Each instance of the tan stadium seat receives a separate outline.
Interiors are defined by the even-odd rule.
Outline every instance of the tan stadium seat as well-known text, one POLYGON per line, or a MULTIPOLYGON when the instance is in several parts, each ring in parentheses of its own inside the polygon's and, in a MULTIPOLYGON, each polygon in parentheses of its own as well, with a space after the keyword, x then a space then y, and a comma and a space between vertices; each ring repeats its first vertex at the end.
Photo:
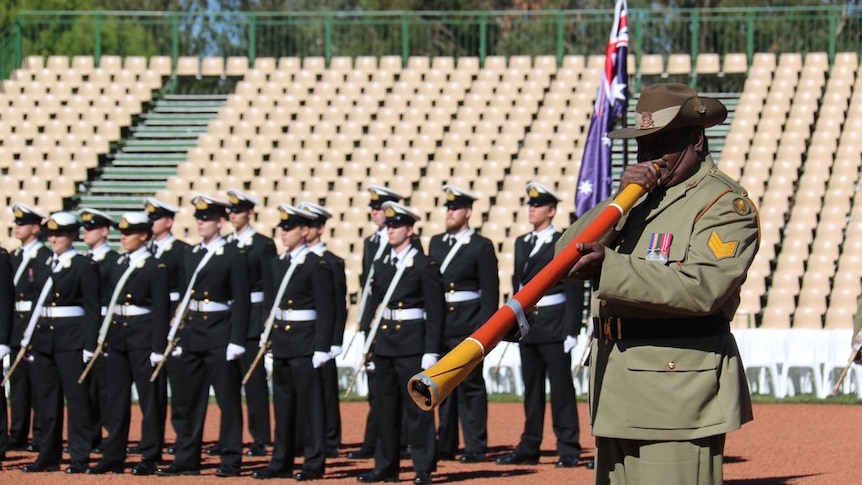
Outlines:
POLYGON ((29 70, 34 70, 41 69, 45 68, 45 61, 43 57, 36 55, 32 55, 30 56, 26 56, 22 64, 22 68, 29 70))
POLYGON ((200 76, 225 76, 225 60, 221 57, 206 57, 201 60, 200 67, 200 76))
POLYGON ((678 53, 669 55, 665 72, 667 74, 672 75, 691 74, 691 57, 687 54, 680 54, 678 53))
POLYGON ((402 60, 400 56, 384 56, 379 59, 379 69, 393 74, 401 72, 402 68, 402 60))
POLYGON ((50 55, 45 63, 45 68, 50 70, 59 71, 69 69, 70 65, 69 58, 66 56, 58 55, 50 55))
POLYGON ((281 57, 278 61, 278 70, 280 71, 292 73, 298 72, 302 67, 302 62, 300 58, 296 57, 281 57))
POLYGON ((457 70, 463 71, 467 72, 471 74, 476 74, 480 69, 480 63, 478 57, 473 57, 468 56, 464 57, 458 57, 456 64, 457 70))
POLYGON ((154 56, 149 59, 149 70, 161 76, 166 76, 170 75, 172 71, 171 58, 166 56, 154 56))
POLYGON ((273 57, 256 57, 253 63, 253 69, 265 74, 269 74, 275 71, 277 67, 276 59, 273 57))
POLYGON ((354 69, 367 73, 372 73, 377 70, 377 58, 374 56, 360 56, 355 59, 354 64, 354 69))
POLYGON ((745 74, 748 70, 748 61, 745 53, 728 53, 724 55, 721 73, 726 74, 745 74))
POLYGON ((200 73, 200 60, 196 57, 188 56, 178 57, 175 74, 179 76, 198 76, 200 73))
POLYGON ((122 57, 115 55, 101 55, 99 62, 99 68, 111 73, 119 72, 122 68, 122 57))
POLYGON ((347 73, 353 70, 353 59, 348 56, 335 56, 330 59, 330 63, 329 70, 338 72, 347 73))
POLYGON ((661 54, 643 54, 640 61, 639 72, 642 75, 652 76, 664 74, 664 61, 661 54))
POLYGON ((71 63, 71 68, 80 72, 85 73, 89 72, 95 68, 95 62, 93 56, 87 56, 79 55, 77 56, 73 56, 71 63))
POLYGON ((224 67, 224 75, 235 77, 243 76, 249 71, 249 62, 247 57, 243 56, 229 56, 225 62, 224 67))

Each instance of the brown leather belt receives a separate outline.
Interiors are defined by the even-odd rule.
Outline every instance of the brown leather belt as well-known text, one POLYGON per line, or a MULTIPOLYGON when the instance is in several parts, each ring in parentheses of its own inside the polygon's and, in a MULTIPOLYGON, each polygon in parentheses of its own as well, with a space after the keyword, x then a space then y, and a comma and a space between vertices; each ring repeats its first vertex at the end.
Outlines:
POLYGON ((707 316, 690 318, 646 319, 609 317, 602 319, 593 316, 593 337, 600 340, 661 339, 692 338, 725 335, 730 334, 730 323, 726 319, 716 316, 707 316))

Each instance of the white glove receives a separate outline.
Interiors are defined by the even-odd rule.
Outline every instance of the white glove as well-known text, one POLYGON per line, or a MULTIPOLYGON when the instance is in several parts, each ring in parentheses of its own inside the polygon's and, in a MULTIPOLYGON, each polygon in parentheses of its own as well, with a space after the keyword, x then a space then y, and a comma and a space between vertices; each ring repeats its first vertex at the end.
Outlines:
POLYGON ((426 370, 433 366, 433 365, 437 363, 440 354, 434 353, 427 353, 423 355, 421 361, 421 366, 422 370, 426 370))
POLYGON ((312 358, 312 363, 314 368, 319 368, 331 358, 329 353, 320 351, 314 351, 312 358))
POLYGON ((331 358, 335 358, 343 353, 343 350, 341 346, 332 346, 331 345, 329 354, 331 358))
POLYGON ((366 372, 367 374, 371 374, 375 373, 376 369, 375 364, 372 362, 368 362, 366 365, 366 372))
POLYGON ((152 352, 149 357, 149 362, 150 360, 151 367, 156 367, 160 362, 164 360, 164 356, 162 354, 158 353, 152 352))
POLYGON ((563 345, 564 353, 568 353, 572 351, 576 347, 577 343, 577 337, 569 335, 564 339, 563 345))
POLYGON ((226 360, 231 361, 235 360, 242 356, 245 352, 245 348, 243 346, 231 343, 229 343, 226 350, 226 360))
POLYGON ((82 353, 83 363, 87 363, 91 360, 94 355, 94 353, 83 348, 82 353))
POLYGON ((8 346, 0 344, 0 359, 4 358, 5 356, 10 354, 12 349, 8 346))
POLYGON ((183 350, 181 346, 177 346, 172 350, 170 355, 175 358, 179 358, 182 356, 183 350))

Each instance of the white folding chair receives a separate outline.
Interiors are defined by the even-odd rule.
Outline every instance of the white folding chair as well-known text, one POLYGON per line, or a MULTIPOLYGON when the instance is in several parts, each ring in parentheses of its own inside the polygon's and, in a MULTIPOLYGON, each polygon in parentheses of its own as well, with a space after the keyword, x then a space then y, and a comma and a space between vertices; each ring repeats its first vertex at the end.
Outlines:
MULTIPOLYGON (((823 386, 830 394, 840 374, 846 366, 851 350, 852 329, 836 329, 828 330, 828 337, 827 354, 823 364, 823 386)), ((844 394, 856 393, 860 393, 860 383, 859 378, 862 374, 855 372, 857 368, 862 370, 862 367, 854 364, 843 381, 840 392, 844 394)))
POLYGON ((815 395, 819 398, 825 398, 829 392, 824 389, 822 377, 822 364, 826 358, 828 342, 828 333, 821 329, 792 329, 786 332, 786 337, 784 341, 784 354, 780 376, 780 380, 783 396, 792 396, 803 393, 815 395))
POLYGON ((784 353, 784 336, 787 330, 781 329, 766 329, 759 328, 734 330, 733 333, 737 341, 751 393, 768 394, 778 397, 783 397, 779 376, 779 364, 784 353))
POLYGON ((523 384, 520 366, 520 354, 518 344, 509 342, 500 342, 485 358, 483 362, 483 373, 486 384, 486 389, 489 394, 506 393, 513 393, 519 396, 523 396, 523 384))

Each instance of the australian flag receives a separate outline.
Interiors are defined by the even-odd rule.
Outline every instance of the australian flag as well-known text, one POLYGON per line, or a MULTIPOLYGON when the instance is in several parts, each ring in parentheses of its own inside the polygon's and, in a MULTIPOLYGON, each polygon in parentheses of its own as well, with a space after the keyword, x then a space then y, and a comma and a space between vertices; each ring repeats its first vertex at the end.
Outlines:
POLYGON ((603 78, 599 88, 584 150, 575 199, 576 213, 579 217, 603 200, 610 196, 613 182, 611 171, 611 150, 612 140, 607 137, 607 133, 614 128, 617 120, 625 116, 628 104, 627 73, 628 30, 627 23, 627 7, 626 0, 617 0, 615 10, 614 21, 608 43, 603 78))

